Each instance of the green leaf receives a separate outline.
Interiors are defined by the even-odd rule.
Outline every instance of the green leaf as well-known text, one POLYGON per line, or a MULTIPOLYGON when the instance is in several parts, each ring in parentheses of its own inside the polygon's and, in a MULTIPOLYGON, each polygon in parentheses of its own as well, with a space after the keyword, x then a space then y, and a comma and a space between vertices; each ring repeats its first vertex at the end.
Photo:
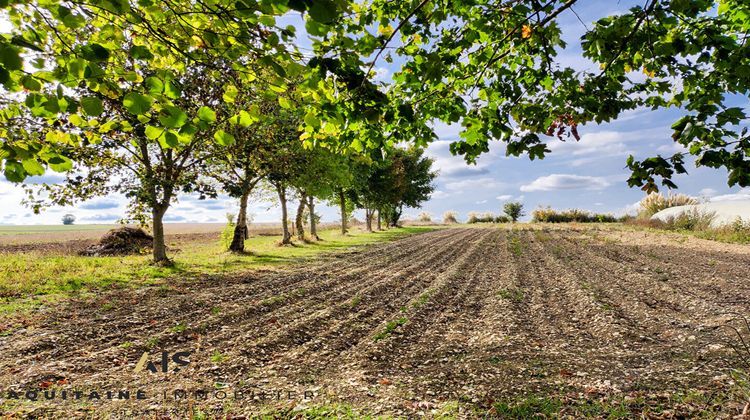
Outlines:
POLYGON ((10 79, 10 74, 1 64, 0 67, 0 84, 4 84, 8 82, 10 79))
POLYGON ((92 97, 85 97, 81 99, 81 105, 83 109, 87 115, 95 117, 101 115, 104 109, 103 108, 102 102, 99 98, 91 96, 92 97))
POLYGON ((237 87, 233 85, 228 85, 225 87, 225 91, 223 97, 224 101, 228 103, 234 103, 239 92, 237 87))
POLYGON ((69 158, 59 155, 58 155, 48 160, 49 167, 56 172, 66 172, 72 170, 73 164, 72 166, 72 162, 69 158))
POLYGON ((40 82, 35 79, 34 77, 30 76, 26 75, 28 76, 24 76, 21 80, 21 83, 23 87, 31 91, 37 91, 41 90, 42 86, 40 82))
POLYGON ((35 159, 30 159, 22 161, 22 165, 25 171, 30 175, 40 175, 44 174, 45 170, 43 166, 35 159))
POLYGON ((69 116, 68 117, 68 121, 72 124, 77 127, 80 127, 86 125, 86 121, 80 116, 77 114, 73 114, 69 116))
POLYGON ((337 17, 338 11, 335 3, 331 0, 313 0, 313 4, 309 6, 308 11, 309 15, 314 21, 322 23, 329 23, 337 17))
POLYGON ((321 125, 320 121, 313 111, 309 111, 304 117, 304 120, 307 125, 317 129, 321 126, 321 125))
POLYGON ((137 59, 149 60, 155 57, 154 56, 147 47, 138 45, 134 45, 130 50, 130 54, 132 58, 137 59))
POLYGON ((163 136, 165 129, 157 127, 151 125, 147 125, 145 129, 145 134, 147 138, 151 140, 155 140, 163 136))
POLYGON ((281 107, 286 109, 290 109, 292 108, 292 104, 291 103, 286 97, 280 96, 278 97, 278 101, 281 107))
POLYGON ((8 70, 20 70, 23 66, 23 62, 18 50, 18 49, 13 47, 9 45, 0 45, 0 63, 8 70))
POLYGON ((168 98, 173 99, 178 99, 181 95, 181 91, 178 85, 173 81, 167 81, 164 85, 164 93, 168 98))
POLYGON ((248 112, 251 117, 256 121, 259 121, 261 117, 260 109, 258 105, 254 104, 249 107, 248 112))
POLYGON ((141 115, 147 113, 150 109, 153 102, 152 98, 147 96, 132 92, 124 97, 123 104, 127 110, 131 113, 135 115, 141 115))
POLYGON ((81 50, 83 57, 87 60, 97 62, 105 61, 109 59, 110 53, 108 49, 99 44, 93 43, 94 44, 89 44, 82 47, 81 50))
POLYGON ((4 174, 7 180, 14 182, 21 182, 25 179, 27 175, 23 167, 19 162, 13 161, 6 161, 4 167, 4 174))
POLYGON ((217 117, 216 112, 211 109, 211 108, 204 106, 202 106, 198 111, 198 118, 202 121, 209 122, 207 123, 212 123, 216 122, 217 117))
POLYGON ((231 145, 235 142, 235 138, 231 134, 227 133, 223 130, 218 130, 214 135, 214 139, 216 140, 218 144, 225 146, 231 145))
POLYGON ((188 119, 188 115, 179 108, 174 106, 167 106, 162 109, 159 118, 160 122, 166 127, 171 128, 178 128, 182 126, 186 123, 188 119))
POLYGON ((306 21, 305 27, 307 31, 310 35, 317 36, 321 37, 327 35, 330 29, 328 25, 322 24, 317 22, 313 20, 306 21))
POLYGON ((145 82, 144 82, 150 94, 154 95, 158 95, 164 93, 164 83, 158 78, 153 76, 146 78, 145 82))
POLYGON ((174 132, 168 131, 164 133, 164 135, 158 138, 158 142, 163 148, 167 149, 175 147, 179 144, 179 140, 177 135, 174 132))
POLYGON ((236 120, 238 124, 244 128, 246 128, 258 121, 258 117, 253 117, 251 114, 246 111, 243 110, 236 116, 236 120))

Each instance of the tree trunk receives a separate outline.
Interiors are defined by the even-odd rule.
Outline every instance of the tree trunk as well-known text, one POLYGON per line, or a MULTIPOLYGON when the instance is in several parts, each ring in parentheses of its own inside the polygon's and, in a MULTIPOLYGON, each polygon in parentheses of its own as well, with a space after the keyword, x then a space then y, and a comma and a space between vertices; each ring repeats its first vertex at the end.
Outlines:
POLYGON ((167 265, 171 262, 167 257, 164 232, 163 218, 168 206, 155 206, 152 210, 153 252, 153 259, 155 263, 167 265))
POLYGON ((314 199, 312 195, 308 197, 308 208, 310 215, 310 233, 311 239, 316 240, 320 240, 317 234, 317 229, 314 208, 315 210, 314 199))
POLYGON ((307 195, 304 191, 300 191, 300 199, 296 214, 295 223, 297 231, 297 237, 300 241, 304 241, 304 211, 307 199, 307 195))
POLYGON ((399 206, 395 208, 394 208, 390 217, 389 223, 389 227, 397 228, 403 210, 403 206, 399 206))
POLYGON ((380 231, 382 230, 382 219, 381 212, 378 208, 377 213, 377 230, 380 231))
POLYGON ((366 222, 366 226, 367 232, 372 232, 372 219, 374 212, 373 210, 366 208, 365 210, 366 222))
POLYGON ((282 228, 283 234, 281 244, 283 245, 287 245, 291 244, 291 235, 289 231, 288 220, 287 204, 286 197, 286 190, 284 184, 277 184, 277 191, 279 198, 281 206, 282 214, 282 228))
POLYGON ((247 216, 247 208, 249 193, 249 189, 242 194, 240 201, 240 206, 236 224, 232 241, 228 249, 233 252, 244 252, 245 248, 244 245, 245 241, 248 237, 247 216))
POLYGON ((340 188, 339 193, 340 208, 341 218, 341 232, 344 236, 347 232, 347 223, 346 204, 346 200, 344 190, 340 188))

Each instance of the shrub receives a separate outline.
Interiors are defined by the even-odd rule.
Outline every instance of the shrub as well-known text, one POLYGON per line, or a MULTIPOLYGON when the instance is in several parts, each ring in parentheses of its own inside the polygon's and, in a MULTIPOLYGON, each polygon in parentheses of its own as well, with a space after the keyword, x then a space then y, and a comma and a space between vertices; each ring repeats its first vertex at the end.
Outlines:
POLYGON ((519 202, 509 202, 504 204, 503 209, 506 214, 514 223, 521 217, 525 215, 523 211, 523 204, 519 202))
POLYGON ((619 220, 610 214, 602 214, 590 213, 586 211, 577 209, 573 209, 562 211, 557 211, 549 207, 545 208, 538 208, 532 212, 532 222, 557 223, 573 222, 586 223, 613 223, 619 220))
POLYGON ((673 217, 669 217, 664 221, 667 229, 676 230, 703 231, 710 229, 711 223, 715 217, 715 212, 705 212, 694 208, 683 212, 673 217))
POLYGON ((511 222, 511 219, 507 216, 503 215, 499 215, 494 218, 494 222, 497 223, 507 223, 511 222))
POLYGON ((476 223, 491 223, 495 222, 498 217, 506 217, 504 216, 500 216, 496 217, 493 213, 489 212, 481 213, 473 212, 469 212, 468 215, 467 223, 471 224, 476 223))
POLYGON ((72 214, 65 214, 62 218, 62 223, 65 225, 73 225, 76 219, 76 217, 72 214))
POLYGON ((418 221, 423 222, 432 222, 432 217, 430 213, 428 212, 422 211, 418 216, 418 221))
POLYGON ((458 216, 457 212, 453 211, 447 211, 443 213, 443 223, 446 224, 454 224, 458 223, 457 216, 458 216))
POLYGON ((231 244, 234 237, 235 225, 236 227, 235 219, 235 215, 231 213, 227 213, 226 218, 227 222, 221 234, 220 241, 221 245, 224 250, 228 250, 231 244))
POLYGON ((641 200, 639 204, 640 210, 638 216, 642 218, 648 218, 662 210, 672 207, 687 205, 694 205, 699 203, 699 200, 693 197, 683 194, 669 194, 665 196, 659 193, 651 193, 641 200))

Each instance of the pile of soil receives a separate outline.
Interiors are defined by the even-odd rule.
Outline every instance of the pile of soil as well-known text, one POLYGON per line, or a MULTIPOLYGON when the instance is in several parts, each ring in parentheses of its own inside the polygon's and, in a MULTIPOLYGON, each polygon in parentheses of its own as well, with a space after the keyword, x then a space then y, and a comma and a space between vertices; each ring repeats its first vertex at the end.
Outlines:
POLYGON ((125 255, 139 254, 152 247, 153 237, 143 230, 144 229, 125 226, 123 227, 111 230, 102 237, 98 243, 90 246, 80 252, 81 255, 92 256, 102 256, 125 255))

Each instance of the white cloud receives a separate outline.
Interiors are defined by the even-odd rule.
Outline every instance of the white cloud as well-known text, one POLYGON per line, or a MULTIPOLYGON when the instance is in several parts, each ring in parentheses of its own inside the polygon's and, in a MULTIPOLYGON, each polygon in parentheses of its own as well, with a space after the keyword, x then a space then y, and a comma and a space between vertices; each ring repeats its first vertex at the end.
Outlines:
POLYGON ((484 189, 497 187, 501 185, 493 178, 485 177, 483 178, 468 179, 459 181, 449 182, 445 184, 445 188, 452 191, 460 190, 464 190, 472 188, 482 188, 484 189))
POLYGON ((524 192, 545 191, 550 191, 576 189, 596 190, 605 188, 610 185, 609 181, 601 177, 586 176, 565 174, 551 174, 553 175, 543 176, 538 178, 529 184, 521 186, 520 190, 524 192))
POLYGON ((513 196, 508 194, 504 194, 506 195, 500 195, 496 197, 496 199, 502 201, 506 201, 512 199, 513 196))
POLYGON ((729 201, 750 200, 750 188, 746 188, 741 190, 736 193, 722 195, 711 197, 710 201, 712 202, 729 201))
POLYGON ((429 145, 425 154, 434 160, 434 168, 438 170, 442 179, 448 178, 475 177, 489 173, 489 162, 484 162, 473 165, 467 164, 462 156, 453 156, 449 148, 451 141, 445 140, 441 140, 433 142, 429 145))
POLYGON ((578 142, 571 138, 565 141, 555 139, 547 144, 548 148, 557 156, 570 156, 576 158, 569 162, 570 166, 580 166, 601 160, 601 159, 615 156, 622 157, 635 152, 627 143, 635 138, 642 139, 642 134, 635 136, 631 134, 627 133, 611 131, 599 131, 584 134, 578 142))
POLYGON ((658 152, 671 154, 678 153, 688 153, 689 149, 678 143, 673 142, 668 144, 662 145, 656 148, 658 152))
POLYGON ((384 67, 376 67, 374 70, 375 76, 374 74, 374 79, 378 81, 389 81, 391 80, 390 75, 391 77, 391 73, 390 70, 384 67))
POLYGON ((476 201, 476 204, 483 204, 487 203, 488 200, 479 200, 481 201, 476 201))
POLYGON ((449 197, 450 195, 449 193, 439 190, 435 190, 431 195, 431 199, 441 199, 449 197))

